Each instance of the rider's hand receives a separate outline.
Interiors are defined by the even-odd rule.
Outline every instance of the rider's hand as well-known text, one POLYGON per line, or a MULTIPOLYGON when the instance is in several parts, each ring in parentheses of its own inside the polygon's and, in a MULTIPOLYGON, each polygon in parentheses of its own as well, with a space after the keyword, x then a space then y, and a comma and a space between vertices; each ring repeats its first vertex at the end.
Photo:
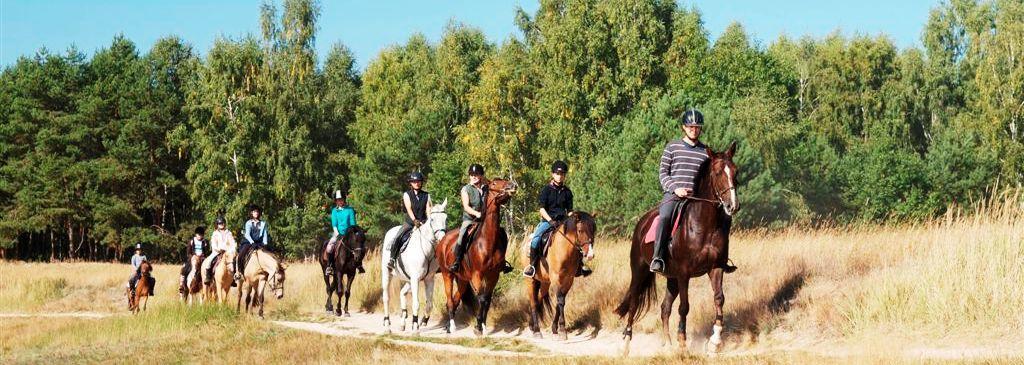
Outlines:
POLYGON ((676 195, 681 198, 688 196, 690 194, 690 190, 688 189, 682 188, 678 188, 674 190, 675 195, 676 195))
POLYGON ((422 224, 422 222, 418 220, 415 220, 414 222, 414 226, 417 228, 421 226, 422 224))

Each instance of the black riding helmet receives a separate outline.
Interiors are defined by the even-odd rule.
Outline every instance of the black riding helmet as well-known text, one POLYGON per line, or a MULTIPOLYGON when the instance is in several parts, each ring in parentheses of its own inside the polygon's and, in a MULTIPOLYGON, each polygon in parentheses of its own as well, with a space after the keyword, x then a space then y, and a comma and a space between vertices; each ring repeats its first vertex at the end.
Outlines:
POLYGON ((552 164, 551 168, 551 172, 554 173, 566 173, 568 172, 569 168, 566 162, 559 160, 557 160, 552 164))
POLYGON ((261 214, 262 214, 262 210, 261 210, 260 206, 259 206, 255 204, 251 204, 249 208, 248 212, 256 211, 261 214))
POLYGON ((425 178, 423 174, 419 172, 412 172, 414 173, 410 173, 407 179, 407 182, 417 182, 417 181, 421 182, 425 180, 425 178))
POLYGON ((205 235, 206 230, 204 226, 197 226, 195 230, 195 234, 205 235))
POLYGON ((469 166, 468 171, 468 175, 477 175, 481 176, 484 175, 484 170, 483 166, 474 163, 469 166))
POLYGON ((215 222, 214 220, 215 225, 226 224, 226 220, 223 216, 220 216, 216 217, 215 222))
POLYGON ((704 122, 704 118, 701 112, 695 109, 689 109, 681 115, 681 121, 684 126, 703 126, 704 122))

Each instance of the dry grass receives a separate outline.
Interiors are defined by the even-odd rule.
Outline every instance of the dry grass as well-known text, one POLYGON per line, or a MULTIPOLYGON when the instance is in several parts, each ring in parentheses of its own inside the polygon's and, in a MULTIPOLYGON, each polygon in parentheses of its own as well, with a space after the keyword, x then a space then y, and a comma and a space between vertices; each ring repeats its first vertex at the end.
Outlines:
MULTIPOLYGON (((758 361, 789 362, 791 354, 860 355, 867 353, 914 351, 923 355, 968 353, 981 357, 1019 356, 1024 332, 1024 208, 1020 195, 1007 195, 978 208, 985 214, 961 217, 953 214, 931 223, 876 227, 800 229, 771 233, 755 232, 737 233, 733 238, 732 257, 741 270, 725 278, 727 351, 756 354, 758 361)), ((124 312, 122 286, 128 275, 127 265, 0 263, 0 312, 90 311, 124 312)), ((578 281, 567 299, 567 322, 570 332, 620 331, 623 323, 611 313, 628 284, 628 242, 621 240, 599 240, 594 276, 578 281)), ((298 263, 290 265, 285 299, 267 301, 269 318, 306 318, 323 311, 325 296, 318 264, 298 263)), ((5 354, 16 348, 17 359, 29 361, 43 349, 88 347, 87 339, 96 329, 79 320, 62 319, 41 326, 57 326, 72 334, 51 340, 3 336, 5 354)), ((341 346, 322 336, 269 327, 249 320, 209 313, 216 320, 203 322, 210 330, 239 325, 265 340, 224 345, 217 348, 243 349, 269 342, 300 345, 309 340, 329 348, 341 346)), ((520 276, 508 275, 502 277, 491 318, 498 329, 517 329, 526 327, 526 303, 520 276)), ((355 311, 381 313, 379 256, 373 253, 366 259, 367 274, 357 277, 351 307, 355 311)), ((188 313, 176 304, 177 266, 157 265, 157 295, 150 303, 151 315, 175 317, 188 313)), ((713 316, 710 285, 701 277, 691 282, 690 337, 707 336, 713 316)), ((383 361, 409 356, 424 363, 445 361, 442 355, 404 349, 369 340, 345 340, 360 347, 360 355, 383 361)), ((188 358, 186 327, 165 326, 151 330, 168 332, 181 345, 161 359, 176 361, 188 358)), ((112 324, 102 321, 115 340, 129 340, 128 319, 114 319, 112 324)), ((3 320, 3 333, 41 330, 29 320, 3 320)), ((443 286, 437 283, 433 320, 444 318, 443 286)), ((638 330, 653 332, 659 326, 654 310, 637 325, 638 330)), ((332 355, 321 352, 296 359, 301 362, 336 360, 332 355)), ((99 346, 91 360, 118 353, 118 347, 99 346)), ((256 352, 246 355, 286 361, 290 355, 256 352)), ((242 338, 225 329, 222 338, 242 338)))

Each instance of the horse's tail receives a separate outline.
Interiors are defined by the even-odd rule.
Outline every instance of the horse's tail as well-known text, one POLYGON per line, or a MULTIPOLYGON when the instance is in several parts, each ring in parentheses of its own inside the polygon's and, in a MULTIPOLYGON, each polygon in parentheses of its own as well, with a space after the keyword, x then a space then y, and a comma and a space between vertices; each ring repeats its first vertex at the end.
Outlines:
POLYGON ((631 323, 643 316, 653 303, 655 299, 654 292, 655 274, 649 271, 647 267, 639 259, 644 233, 652 219, 656 217, 657 210, 652 210, 643 216, 634 231, 631 250, 631 264, 632 268, 630 286, 619 305, 614 311, 620 318, 630 315, 629 322, 631 323))

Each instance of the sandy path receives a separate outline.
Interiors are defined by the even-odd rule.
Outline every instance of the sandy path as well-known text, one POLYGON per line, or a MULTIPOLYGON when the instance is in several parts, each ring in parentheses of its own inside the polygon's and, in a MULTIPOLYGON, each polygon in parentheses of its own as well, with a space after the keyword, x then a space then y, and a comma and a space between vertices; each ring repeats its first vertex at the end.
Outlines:
POLYGON ((119 314, 91 312, 53 312, 31 313, 27 312, 25 313, 0 313, 0 318, 31 318, 35 317, 54 318, 78 318, 99 319, 108 317, 119 314))
MULTIPOLYGON (((511 331, 496 330, 488 328, 486 337, 494 339, 515 339, 527 342, 545 351, 549 354, 579 356, 584 355, 621 357, 623 348, 623 341, 620 334, 607 331, 599 333, 592 329, 584 332, 570 333, 566 342, 556 338, 549 331, 543 333, 543 338, 536 340, 527 329, 511 331)), ((351 317, 334 317, 330 322, 320 322, 272 321, 273 323, 291 328, 338 336, 344 336, 372 338, 385 333, 382 323, 382 314, 353 313, 351 317)), ((444 328, 433 318, 428 326, 417 333, 401 330, 401 319, 392 317, 392 335, 403 337, 460 338, 477 338, 470 327, 463 324, 452 334, 446 334, 444 328)), ((387 339, 392 342, 443 351, 482 353, 501 356, 545 356, 542 354, 535 354, 468 347, 450 344, 440 344, 421 341, 387 339)), ((630 356, 649 356, 678 350, 662 347, 660 338, 651 334, 636 334, 632 340, 630 356)))

